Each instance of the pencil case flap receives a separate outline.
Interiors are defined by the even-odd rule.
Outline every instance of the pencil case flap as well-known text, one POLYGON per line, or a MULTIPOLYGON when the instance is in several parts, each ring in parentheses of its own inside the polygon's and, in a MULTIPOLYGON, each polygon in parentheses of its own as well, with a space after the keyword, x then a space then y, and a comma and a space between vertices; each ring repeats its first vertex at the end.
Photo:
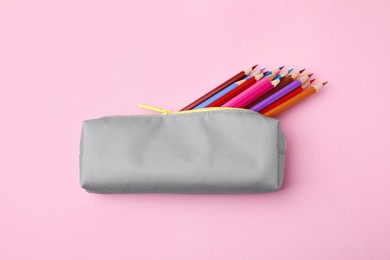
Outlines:
POLYGON ((223 110, 192 113, 157 115, 113 116, 83 121, 80 151, 80 185, 89 192, 100 193, 262 193, 276 191, 281 188, 284 175, 285 151, 285 140, 278 120, 265 117, 251 110, 223 110))

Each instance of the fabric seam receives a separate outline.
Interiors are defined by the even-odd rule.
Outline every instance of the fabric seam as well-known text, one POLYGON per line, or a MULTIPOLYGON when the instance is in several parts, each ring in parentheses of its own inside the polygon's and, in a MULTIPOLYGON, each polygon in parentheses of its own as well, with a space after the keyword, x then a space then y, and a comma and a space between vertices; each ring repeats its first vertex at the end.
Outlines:
MULTIPOLYGON (((257 116, 266 117, 264 116, 263 116, 259 113, 250 110, 246 111, 237 111, 228 110, 224 111, 212 111, 198 112, 181 114, 177 114, 159 115, 120 115, 104 116, 100 118, 95 118, 97 119, 110 118, 132 118, 147 117, 168 118, 185 117, 189 117, 202 116, 206 114, 224 114, 228 113, 241 114, 250 114, 253 116, 257 116)), ((277 119, 271 118, 269 118, 275 120, 277 119)), ((93 120, 95 119, 91 119, 89 120, 93 120)))

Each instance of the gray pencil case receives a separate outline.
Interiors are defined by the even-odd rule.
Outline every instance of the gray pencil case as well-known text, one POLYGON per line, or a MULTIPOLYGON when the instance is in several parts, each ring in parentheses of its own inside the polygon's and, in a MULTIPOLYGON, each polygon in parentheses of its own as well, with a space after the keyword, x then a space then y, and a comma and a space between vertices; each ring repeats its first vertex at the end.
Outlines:
POLYGON ((162 115, 108 116, 83 122, 80 150, 80 182, 82 187, 89 192, 100 193, 261 193, 278 191, 283 184, 286 142, 277 119, 265 117, 256 112, 245 109, 221 108, 209 108, 172 113, 161 109, 162 115))

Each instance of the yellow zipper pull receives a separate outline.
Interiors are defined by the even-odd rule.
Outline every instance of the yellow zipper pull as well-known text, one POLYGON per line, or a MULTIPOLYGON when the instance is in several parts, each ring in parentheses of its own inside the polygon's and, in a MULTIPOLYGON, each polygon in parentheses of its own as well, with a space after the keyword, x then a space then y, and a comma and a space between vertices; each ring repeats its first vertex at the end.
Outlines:
POLYGON ((153 111, 158 112, 164 115, 170 114, 172 112, 169 110, 163 109, 148 105, 144 104, 138 104, 138 108, 139 107, 153 111))

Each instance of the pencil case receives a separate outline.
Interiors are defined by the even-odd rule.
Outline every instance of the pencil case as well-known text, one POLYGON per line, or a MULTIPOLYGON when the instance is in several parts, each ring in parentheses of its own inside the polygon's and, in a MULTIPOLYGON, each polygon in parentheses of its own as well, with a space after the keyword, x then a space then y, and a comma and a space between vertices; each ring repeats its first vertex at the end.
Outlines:
POLYGON ((163 115, 145 115, 109 116, 83 121, 80 149, 80 184, 86 191, 96 193, 262 193, 278 191, 283 185, 286 143, 278 120, 266 117, 256 112, 246 109, 224 107, 172 112, 148 106, 146 107, 158 111, 163 115))

